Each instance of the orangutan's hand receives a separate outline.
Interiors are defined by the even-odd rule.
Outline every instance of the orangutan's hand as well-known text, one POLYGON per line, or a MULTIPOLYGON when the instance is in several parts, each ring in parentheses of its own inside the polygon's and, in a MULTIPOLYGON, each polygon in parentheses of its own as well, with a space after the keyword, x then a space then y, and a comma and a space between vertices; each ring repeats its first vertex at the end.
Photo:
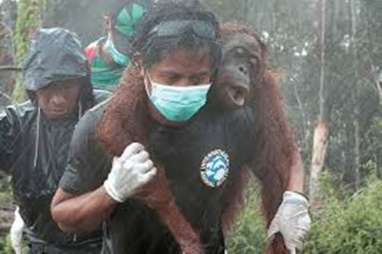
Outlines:
POLYGON ((308 200, 302 195, 298 193, 290 191, 286 191, 283 196, 283 200, 273 220, 272 221, 268 230, 268 239, 272 239, 272 238, 276 233, 280 232, 284 239, 285 245, 291 253, 296 253, 296 249, 302 250, 303 246, 303 241, 310 228, 311 220, 308 212, 309 204, 308 200))

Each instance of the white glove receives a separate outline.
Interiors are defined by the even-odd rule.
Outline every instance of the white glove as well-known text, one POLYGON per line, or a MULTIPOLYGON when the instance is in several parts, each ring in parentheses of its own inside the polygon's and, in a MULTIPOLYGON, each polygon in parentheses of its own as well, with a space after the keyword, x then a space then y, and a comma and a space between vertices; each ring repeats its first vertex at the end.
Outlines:
POLYGON ((311 219, 308 212, 309 204, 308 200, 302 195, 298 193, 290 191, 286 191, 283 195, 283 201, 279 207, 277 212, 271 223, 267 234, 270 241, 274 235, 279 232, 282 234, 286 248, 293 254, 296 253, 296 249, 301 250, 303 249, 303 241, 310 228, 311 223, 311 219))
POLYGON ((104 187, 108 195, 118 202, 124 202, 129 197, 135 194, 138 188, 150 181, 155 175, 157 171, 149 157, 149 155, 141 144, 137 143, 133 143, 126 147, 124 151, 120 157, 114 157, 111 171, 108 176, 108 177, 104 183, 104 187))

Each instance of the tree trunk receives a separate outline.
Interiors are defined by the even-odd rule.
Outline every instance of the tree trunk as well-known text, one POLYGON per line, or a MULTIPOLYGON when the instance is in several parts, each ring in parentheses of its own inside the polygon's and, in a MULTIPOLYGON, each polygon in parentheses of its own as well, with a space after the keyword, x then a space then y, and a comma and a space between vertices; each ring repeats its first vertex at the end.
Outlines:
POLYGON ((361 178, 360 175, 360 127, 359 120, 356 118, 355 118, 353 123, 354 127, 354 138, 355 142, 354 147, 354 180, 355 188, 358 190, 360 187, 361 178))
POLYGON ((14 31, 16 23, 17 15, 17 4, 15 0, 2 0, 1 4, 0 5, 1 16, 2 23, 12 31, 14 31))
POLYGON ((325 53, 326 47, 325 43, 326 31, 326 0, 320 0, 320 50, 321 48, 320 57, 320 90, 319 92, 320 110, 318 123, 315 129, 314 134, 311 166, 310 175, 309 192, 311 200, 312 206, 318 201, 320 192, 319 187, 319 178, 322 171, 324 167, 327 148, 328 144, 329 132, 328 122, 329 116, 328 108, 326 104, 325 76, 325 53))
POLYGON ((356 38, 357 20, 354 0, 351 0, 348 2, 349 6, 349 11, 351 19, 351 40, 353 60, 354 76, 354 80, 355 84, 352 92, 352 96, 354 108, 353 111, 354 119, 353 123, 354 129, 354 142, 355 140, 354 149, 354 185, 356 189, 359 189, 360 185, 360 125, 359 119, 360 113, 359 107, 358 84, 358 79, 359 75, 358 66, 359 66, 358 61, 358 55, 356 42, 356 38))
POLYGON ((375 83, 376 87, 379 97, 380 106, 382 106, 382 72, 381 72, 378 78, 375 83))
POLYGON ((321 173, 324 166, 327 148, 328 144, 329 132, 328 124, 323 121, 319 122, 314 131, 313 146, 313 150, 311 167, 310 178, 309 188, 310 198, 313 206, 319 199, 320 192, 319 187, 319 178, 321 173))
POLYGON ((302 122, 302 126, 303 140, 302 139, 303 145, 303 150, 308 149, 309 135, 310 134, 308 128, 306 112, 305 112, 298 89, 296 84, 293 85, 294 90, 294 94, 297 102, 298 103, 298 107, 301 114, 302 122))
POLYGON ((13 42, 13 24, 10 18, 14 17, 13 12, 15 11, 13 7, 14 7, 15 2, 7 0, 0 3, 0 62, 0 66, 5 66, 0 68, 0 110, 4 106, 12 103, 12 100, 9 95, 11 94, 15 84, 16 73, 10 68, 6 68, 14 65, 15 61, 13 42))

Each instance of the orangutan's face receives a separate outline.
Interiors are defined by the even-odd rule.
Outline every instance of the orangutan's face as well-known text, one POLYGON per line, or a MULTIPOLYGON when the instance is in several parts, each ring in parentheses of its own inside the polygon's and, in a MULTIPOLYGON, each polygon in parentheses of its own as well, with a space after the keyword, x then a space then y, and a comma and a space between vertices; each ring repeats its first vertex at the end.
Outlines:
POLYGON ((212 74, 209 54, 202 50, 197 51, 184 49, 179 49, 174 51, 158 63, 152 65, 149 69, 145 71, 149 76, 151 80, 157 83, 173 86, 193 86, 211 83, 212 74))

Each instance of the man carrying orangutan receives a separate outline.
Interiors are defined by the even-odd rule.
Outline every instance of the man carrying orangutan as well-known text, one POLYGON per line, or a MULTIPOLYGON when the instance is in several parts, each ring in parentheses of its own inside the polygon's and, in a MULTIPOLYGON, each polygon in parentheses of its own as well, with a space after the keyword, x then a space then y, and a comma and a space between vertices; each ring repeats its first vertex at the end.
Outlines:
MULTIPOLYGON (((224 254, 225 250, 225 233, 223 228, 225 208, 231 205, 226 195, 240 175, 243 167, 252 161, 251 153, 253 136, 251 126, 253 119, 248 113, 250 109, 226 111, 215 104, 211 108, 209 92, 216 77, 222 54, 218 43, 219 33, 218 23, 212 13, 172 3, 156 5, 139 24, 134 44, 136 51, 135 65, 125 71, 120 85, 111 100, 92 109, 79 123, 74 134, 67 168, 51 206, 52 216, 64 231, 91 231, 103 222, 104 236, 103 253, 123 254, 186 253, 224 254)), ((302 194, 303 168, 297 167, 289 179, 288 189, 271 226, 272 232, 281 232, 289 249, 299 248, 309 227, 306 198, 302 194)))

